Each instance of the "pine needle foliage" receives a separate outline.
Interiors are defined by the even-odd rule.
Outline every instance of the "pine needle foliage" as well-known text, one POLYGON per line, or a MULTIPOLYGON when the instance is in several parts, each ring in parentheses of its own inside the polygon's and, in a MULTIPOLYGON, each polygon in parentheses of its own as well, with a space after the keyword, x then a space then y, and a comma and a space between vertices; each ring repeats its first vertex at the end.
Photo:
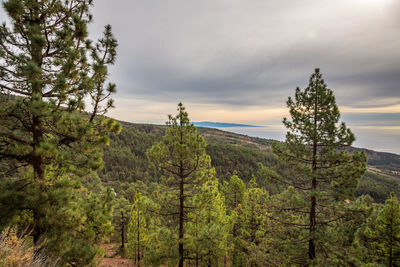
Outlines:
MULTIPOLYGON (((206 144, 204 139, 197 131, 194 125, 190 123, 189 117, 182 103, 179 103, 176 116, 169 115, 169 119, 167 123, 168 128, 162 141, 156 143, 147 151, 147 155, 150 161, 166 175, 165 190, 161 195, 160 212, 164 217, 168 217, 173 220, 168 228, 165 228, 165 235, 172 235, 169 241, 178 244, 177 251, 171 251, 170 256, 164 256, 172 259, 176 258, 179 267, 183 267, 185 261, 191 258, 187 249, 186 225, 188 221, 188 214, 197 207, 190 205, 192 199, 196 194, 198 190, 209 178, 214 171, 211 167, 211 159, 206 153, 206 144)), ((165 251, 170 250, 171 246, 163 250, 165 251)))
MULTIPOLYGON (((291 118, 284 118, 283 123, 288 130, 285 143, 273 143, 273 153, 289 165, 292 171, 283 177, 271 175, 270 180, 287 187, 291 186, 299 196, 299 201, 288 207, 283 206, 281 210, 290 210, 292 219, 282 220, 285 225, 309 231, 307 235, 303 233, 300 239, 304 238, 308 246, 304 250, 303 264, 308 264, 314 261, 318 256, 326 257, 331 249, 324 240, 324 233, 326 229, 332 222, 346 218, 344 199, 353 199, 353 191, 357 186, 358 181, 366 169, 366 155, 362 152, 349 153, 347 149, 355 140, 354 134, 349 130, 343 122, 339 123, 340 114, 335 99, 333 91, 328 88, 319 69, 316 69, 309 79, 309 85, 303 90, 296 88, 294 100, 290 96, 287 102, 291 118)), ((275 211, 279 214, 279 208, 275 211)))
MULTIPOLYGON (((103 232, 107 232, 107 214, 110 210, 107 203, 100 201, 95 194, 88 193, 82 186, 85 182, 82 178, 102 166, 102 146, 108 144, 108 135, 112 132, 118 133, 122 127, 113 120, 98 115, 104 115, 113 105, 111 94, 115 92, 115 85, 108 82, 108 66, 115 63, 117 42, 113 36, 109 25, 105 26, 103 36, 96 43, 89 39, 87 24, 93 20, 90 11, 92 0, 31 1, 27 0, 8 0, 1 3, 9 18, 10 24, 3 23, 0 27, 0 157, 7 169, 2 171, 4 178, 1 182, 0 187, 7 190, 0 193, 0 207, 1 227, 6 226, 22 214, 27 215, 32 226, 32 235, 35 244, 44 239, 55 240, 58 234, 63 233, 66 239, 61 238, 55 246, 46 246, 50 253, 61 253, 63 264, 78 265, 89 264, 98 253, 86 246, 92 246, 103 232), (62 242, 71 239, 71 235, 84 243, 77 242, 75 248, 62 242), (107 213, 103 216, 90 209, 95 207, 107 213), (65 220, 56 219, 62 209, 65 220), (82 255, 83 247, 88 250, 86 255, 82 255), (85 100, 91 102, 85 107, 85 100), (70 251, 64 251, 70 247, 70 251)), ((98 193, 107 200, 109 195, 105 190, 98 193)))

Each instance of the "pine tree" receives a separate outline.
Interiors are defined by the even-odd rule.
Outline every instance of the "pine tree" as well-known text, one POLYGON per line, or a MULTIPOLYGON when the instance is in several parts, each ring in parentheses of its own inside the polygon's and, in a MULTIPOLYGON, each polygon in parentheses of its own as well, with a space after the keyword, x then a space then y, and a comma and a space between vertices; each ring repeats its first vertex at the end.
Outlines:
MULTIPOLYGON (((0 29, 0 158, 14 168, 7 170, 8 178, 3 185, 8 191, 0 195, 2 215, 9 219, 3 223, 7 224, 17 215, 27 212, 32 219, 32 233, 35 244, 44 238, 45 232, 47 238, 52 239, 54 231, 47 230, 57 225, 74 232, 78 229, 71 226, 85 213, 82 206, 76 205, 75 199, 64 192, 80 192, 80 178, 101 167, 101 145, 108 143, 107 133, 120 131, 120 127, 115 121, 101 117, 114 104, 110 96, 115 90, 115 84, 106 84, 108 76, 107 67, 115 62, 117 42, 112 35, 110 26, 105 27, 104 36, 95 43, 88 39, 87 24, 93 19, 89 11, 92 0, 35 1, 23 0, 9 0, 2 3, 9 17, 12 27, 3 24, 0 29), (54 222, 52 211, 57 211, 57 207, 64 207, 70 214, 66 221, 54 222), (84 98, 91 100, 91 104, 85 108, 84 98)), ((90 197, 84 193, 77 198, 90 197)))
POLYGON ((117 199, 115 200, 113 214, 114 235, 116 238, 120 243, 120 250, 121 254, 124 254, 125 250, 126 237, 127 235, 126 231, 126 227, 129 223, 129 220, 131 216, 131 203, 123 196, 119 195, 117 199))
POLYGON ((230 177, 230 182, 224 181, 221 190, 225 198, 225 203, 227 210, 227 216, 229 216, 231 221, 231 228, 229 238, 229 243, 230 261, 232 262, 232 266, 241 266, 243 261, 243 256, 241 244, 239 236, 241 230, 240 228, 241 224, 237 213, 239 205, 242 205, 244 197, 246 190, 246 184, 235 174, 230 177))
POLYGON ((293 207, 282 207, 286 211, 290 209, 292 215, 287 221, 283 221, 286 225, 308 230, 307 239, 308 247, 307 251, 309 263, 318 257, 318 251, 329 251, 324 242, 324 229, 333 222, 342 219, 346 216, 344 209, 344 199, 353 199, 353 191, 366 168, 366 155, 361 152, 348 153, 346 149, 351 146, 355 139, 353 134, 344 123, 338 124, 340 114, 332 90, 328 89, 320 72, 317 68, 310 78, 308 87, 303 91, 297 88, 294 101, 290 96, 287 103, 291 116, 291 120, 284 118, 283 123, 290 130, 287 134, 285 143, 273 143, 273 151, 279 158, 290 166, 292 171, 290 176, 283 178, 273 175, 269 179, 286 186, 291 186, 301 195, 301 199, 293 207), (298 220, 299 216, 303 218, 301 222, 292 223, 294 219, 298 220))
POLYGON ((229 229, 229 225, 225 207, 224 200, 218 188, 218 181, 212 177, 201 186, 196 194, 193 198, 191 204, 195 208, 188 212, 187 234, 189 242, 188 243, 188 252, 195 263, 195 266, 220 266, 222 261, 222 257, 226 255, 227 249, 227 240, 229 229))
POLYGON ((139 190, 136 195, 134 204, 132 205, 130 221, 128 229, 128 246, 131 252, 135 259, 137 266, 140 266, 140 262, 143 257, 144 250, 147 245, 148 241, 148 230, 145 215, 144 213, 146 208, 146 199, 141 195, 139 190))
POLYGON ((112 232, 112 227, 111 223, 112 215, 112 202, 114 197, 110 188, 104 189, 98 193, 88 191, 86 188, 81 188, 77 193, 76 190, 66 191, 60 187, 60 192, 66 197, 72 197, 64 206, 55 207, 48 215, 49 227, 51 227, 53 233, 46 235, 46 241, 45 245, 50 249, 50 255, 57 258, 62 254, 62 259, 61 263, 66 263, 73 266, 83 266, 95 263, 95 260, 102 257, 102 251, 99 244, 103 238, 108 237, 112 232))
POLYGON ((196 191, 208 178, 208 172, 212 170, 210 157, 205 153, 206 144, 203 137, 199 134, 194 126, 190 122, 184 106, 179 102, 176 116, 169 115, 168 128, 162 141, 155 144, 148 150, 147 154, 150 161, 168 176, 166 183, 167 188, 164 196, 165 200, 161 207, 161 214, 174 218, 175 224, 178 228, 177 235, 179 267, 183 267, 185 259, 188 257, 185 245, 186 240, 185 235, 185 226, 188 219, 188 214, 194 207, 189 204, 196 191))
POLYGON ((375 222, 372 228, 367 227, 364 232, 366 244, 368 248, 368 253, 377 263, 383 263, 387 266, 400 266, 400 204, 393 192, 389 200, 387 200, 385 205, 379 212, 375 222))
POLYGON ((250 182, 249 189, 245 192, 243 202, 239 210, 239 219, 241 222, 241 226, 239 238, 240 238, 242 250, 242 255, 244 255, 246 266, 264 266, 269 264, 266 259, 268 247, 266 246, 265 242, 267 230, 267 224, 266 209, 265 205, 268 201, 268 195, 266 191, 258 187, 254 177, 250 182))
POLYGON ((246 190, 246 184, 236 175, 238 174, 235 174, 230 177, 230 182, 224 181, 221 191, 223 192, 225 199, 226 206, 228 210, 228 212, 234 210, 237 206, 243 202, 244 195, 246 190))

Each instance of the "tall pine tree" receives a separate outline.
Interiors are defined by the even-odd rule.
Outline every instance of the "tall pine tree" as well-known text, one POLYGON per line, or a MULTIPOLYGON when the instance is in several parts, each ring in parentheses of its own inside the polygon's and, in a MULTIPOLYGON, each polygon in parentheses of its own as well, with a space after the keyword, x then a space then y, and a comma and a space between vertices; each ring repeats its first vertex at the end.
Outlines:
POLYGON ((45 233, 51 240, 55 231, 48 231, 57 224, 72 231, 82 231, 72 226, 80 215, 80 211, 67 217, 71 222, 64 221, 54 222, 51 210, 57 211, 59 206, 65 209, 71 204, 68 212, 77 211, 77 207, 83 208, 82 205, 75 205, 77 200, 69 194, 65 194, 68 190, 79 191, 80 184, 79 177, 99 168, 102 163, 100 145, 108 143, 107 135, 112 131, 119 132, 120 126, 112 120, 101 117, 114 104, 110 96, 115 90, 115 85, 107 82, 108 76, 107 67, 115 62, 117 43, 111 32, 111 26, 105 26, 104 36, 96 42, 92 42, 88 37, 87 25, 92 19, 89 9, 92 4, 91 0, 34 1, 26 0, 9 0, 3 2, 3 7, 9 16, 11 27, 3 24, 0 29, 0 158, 8 163, 7 178, 1 188, 7 188, 7 192, 2 190, 0 208, 8 220, 3 223, 9 223, 14 216, 27 212, 32 220, 32 233, 35 243, 43 239, 45 233), (88 99, 91 103, 85 108, 84 99, 88 99))
POLYGON ((247 266, 255 267, 256 266, 266 266, 270 264, 266 259, 268 248, 266 244, 268 220, 265 215, 266 211, 265 205, 268 201, 268 193, 263 189, 258 187, 254 177, 253 177, 249 184, 249 189, 245 192, 242 205, 239 206, 238 213, 239 214, 238 219, 241 223, 239 238, 241 246, 243 261, 247 266))
POLYGON ((229 225, 223 198, 218 188, 218 180, 211 177, 208 182, 204 183, 193 198, 191 204, 194 208, 188 213, 187 234, 190 241, 189 243, 188 241, 190 257, 195 262, 195 266, 220 266, 222 262, 222 258, 226 255, 227 249, 227 240, 229 229, 229 225))
POLYGON ((179 103, 176 116, 169 115, 169 119, 167 123, 168 128, 162 141, 154 144, 147 152, 148 157, 151 162, 165 173, 168 177, 166 184, 168 196, 168 203, 164 203, 161 207, 161 214, 174 218, 174 226, 177 227, 178 260, 179 267, 183 267, 185 259, 189 258, 188 252, 184 244, 188 242, 185 236, 185 229, 188 218, 188 213, 196 207, 190 205, 191 199, 202 185, 208 180, 211 169, 211 159, 206 153, 206 144, 204 139, 197 131, 194 125, 190 123, 188 115, 182 103, 179 103))
POLYGON ((238 207, 242 205, 244 198, 246 190, 246 184, 235 174, 230 177, 230 182, 224 181, 221 187, 222 187, 221 192, 222 191, 225 198, 225 203, 227 210, 227 216, 229 216, 231 221, 231 226, 229 238, 229 258, 231 262, 232 266, 241 266, 244 260, 241 242, 239 237, 241 229, 241 223, 240 219, 238 215, 238 207))
POLYGON ((297 87, 294 100, 290 96, 287 103, 291 116, 291 120, 284 118, 283 123, 289 130, 284 143, 275 143, 272 150, 280 159, 288 164, 292 170, 290 175, 283 178, 274 175, 269 179, 286 186, 292 186, 302 197, 292 207, 281 207, 286 211, 291 210, 293 220, 288 219, 283 221, 287 226, 297 227, 308 231, 305 240, 308 244, 307 253, 308 260, 304 259, 305 263, 309 263, 316 259, 319 252, 330 250, 326 245, 329 241, 324 240, 324 229, 333 222, 344 218, 346 214, 343 210, 345 206, 343 200, 353 198, 353 191, 357 185, 359 179, 366 169, 366 155, 362 152, 348 153, 346 149, 356 140, 353 134, 344 123, 338 124, 340 115, 333 93, 327 86, 318 68, 310 77, 308 87, 303 90, 297 87), (299 222, 299 216, 304 219, 299 222))

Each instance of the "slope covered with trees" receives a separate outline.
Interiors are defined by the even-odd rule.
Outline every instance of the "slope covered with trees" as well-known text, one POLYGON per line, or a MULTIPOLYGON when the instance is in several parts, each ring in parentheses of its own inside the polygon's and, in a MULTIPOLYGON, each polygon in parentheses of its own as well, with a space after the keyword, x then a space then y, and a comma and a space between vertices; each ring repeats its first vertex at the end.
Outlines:
POLYGON ((7 0, 2 3, 10 19, 11 27, 4 23, 0 29, 0 265, 20 265, 97 266, 103 254, 100 245, 115 237, 120 244, 118 253, 135 260, 136 265, 203 266, 361 266, 365 264, 398 266, 400 239, 400 216, 398 176, 400 158, 396 155, 365 150, 370 159, 369 171, 366 175, 366 157, 364 151, 350 147, 355 138, 344 123, 338 124, 339 113, 332 90, 328 89, 318 69, 310 78, 310 84, 304 91, 297 89, 294 98, 287 101, 291 119, 284 119, 284 124, 289 130, 284 143, 193 126, 183 104, 178 104, 177 116, 169 115, 166 126, 142 125, 125 123, 121 133, 121 124, 103 115, 114 105, 110 95, 115 92, 115 85, 108 82, 108 67, 115 62, 117 42, 112 34, 110 26, 106 26, 102 37, 95 43, 88 38, 87 25, 92 19, 90 12, 91 0, 36 1, 24 0, 7 0))
MULTIPOLYGON (((104 149, 104 159, 105 165, 103 169, 99 171, 99 175, 105 183, 115 185, 140 181, 146 183, 157 182, 160 174, 149 162, 146 156, 146 150, 150 148, 154 142, 160 141, 165 132, 166 126, 121 122, 122 128, 121 134, 110 136, 110 145, 104 149)), ((277 166, 277 168, 286 168, 271 152, 271 140, 247 136, 209 128, 198 128, 199 133, 203 135, 207 143, 206 151, 211 157, 212 165, 215 169, 217 178, 222 181, 229 180, 232 175, 236 173, 247 183, 255 176, 259 185, 265 185, 265 181, 260 175, 259 163, 268 166, 277 166)), ((400 190, 399 181, 376 172, 367 171, 364 176, 360 179, 359 184, 355 191, 356 197, 367 193, 378 202, 383 203, 389 197, 392 190, 400 197, 400 190)), ((376 158, 389 154, 364 149, 368 158, 368 165, 374 161, 370 159, 370 155, 376 158)), ((394 154, 390 154, 389 164, 393 165, 400 156, 394 154)), ((390 171, 382 167, 383 172, 390 171)))

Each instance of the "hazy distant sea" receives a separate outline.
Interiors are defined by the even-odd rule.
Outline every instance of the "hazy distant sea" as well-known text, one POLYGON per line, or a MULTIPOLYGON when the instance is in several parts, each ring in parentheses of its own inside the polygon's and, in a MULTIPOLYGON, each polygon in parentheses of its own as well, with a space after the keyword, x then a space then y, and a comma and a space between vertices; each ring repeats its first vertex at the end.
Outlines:
POLYGON ((284 127, 275 126, 262 126, 258 127, 215 127, 220 130, 246 135, 254 137, 259 137, 267 139, 272 139, 282 141, 286 138, 285 137, 286 131, 282 128, 284 127))
MULTIPOLYGON (((358 127, 349 125, 350 128, 356 136, 356 140, 353 145, 355 147, 371 149, 376 151, 394 153, 400 155, 400 130, 396 128, 390 129, 385 129, 370 127, 358 127)), ((230 132, 256 137, 284 141, 286 133, 286 130, 283 126, 273 125, 262 127, 217 127, 217 129, 230 132)))

